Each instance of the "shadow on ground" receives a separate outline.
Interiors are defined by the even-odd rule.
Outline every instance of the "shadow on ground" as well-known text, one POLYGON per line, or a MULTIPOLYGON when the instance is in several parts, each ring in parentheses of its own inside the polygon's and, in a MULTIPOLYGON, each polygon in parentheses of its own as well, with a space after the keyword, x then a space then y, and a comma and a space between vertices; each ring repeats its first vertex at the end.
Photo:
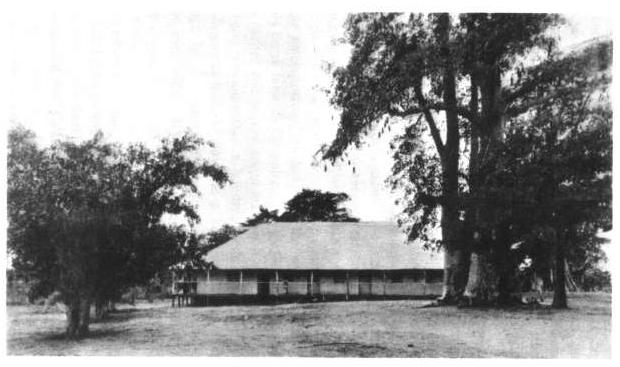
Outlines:
MULTIPOLYGON (((103 330, 91 330, 86 338, 82 339, 83 340, 89 339, 94 340, 102 338, 117 337, 123 334, 124 330, 118 329, 119 330, 111 329, 107 329, 103 330)), ((68 341, 64 333, 40 333, 32 336, 35 339, 41 341, 68 341)), ((74 340, 78 342, 82 340, 74 340)))
POLYGON ((7 306, 8 323, 7 348, 10 355, 109 355, 208 356, 388 357, 451 357, 574 358, 608 358, 611 354, 611 294, 573 294, 569 300, 570 310, 553 310, 546 308, 485 309, 446 307, 419 308, 429 301, 401 300, 313 303, 298 304, 171 308, 169 303, 139 304, 135 307, 124 307, 103 321, 92 324, 90 337, 80 341, 65 340, 62 336, 66 316, 61 313, 40 313, 40 306, 7 306))

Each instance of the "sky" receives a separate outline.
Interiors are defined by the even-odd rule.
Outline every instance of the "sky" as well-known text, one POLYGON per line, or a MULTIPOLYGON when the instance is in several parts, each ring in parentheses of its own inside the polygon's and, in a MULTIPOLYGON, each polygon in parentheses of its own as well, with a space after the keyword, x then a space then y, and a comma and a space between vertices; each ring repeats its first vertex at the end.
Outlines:
MULTIPOLYGON (((353 215, 367 221, 394 220, 400 209, 393 203, 397 196, 385 184, 392 163, 388 136, 370 138, 364 147, 350 152, 351 166, 341 163, 324 171, 323 165, 313 165, 313 156, 322 144, 330 142, 335 136, 338 114, 330 105, 326 90, 332 81, 325 65, 341 65, 347 62, 349 48, 336 41, 343 35, 344 14, 301 13, 297 14, 171 12, 135 14, 107 13, 74 13, 65 11, 54 13, 44 12, 9 20, 7 25, 10 35, 8 58, 8 112, 11 125, 20 124, 35 131, 42 146, 60 138, 87 139, 100 129, 108 140, 125 143, 142 142, 155 148, 161 138, 177 136, 189 130, 214 143, 216 148, 204 150, 204 157, 227 168, 233 183, 222 190, 204 178, 198 182, 202 197, 196 200, 202 220, 197 230, 207 231, 225 224, 238 224, 256 212, 259 206, 282 210, 284 203, 303 188, 317 189, 348 193, 352 199, 347 204, 353 215)), ((602 34, 611 34, 611 19, 569 15, 570 23, 560 32, 562 48, 602 34)))

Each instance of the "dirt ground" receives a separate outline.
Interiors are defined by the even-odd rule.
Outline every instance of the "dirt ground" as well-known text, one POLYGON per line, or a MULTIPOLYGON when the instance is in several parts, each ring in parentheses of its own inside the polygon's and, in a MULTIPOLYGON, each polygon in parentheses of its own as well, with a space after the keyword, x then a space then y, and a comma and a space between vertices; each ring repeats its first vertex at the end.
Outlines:
POLYGON ((610 358, 611 308, 611 294, 580 294, 569 297, 570 310, 562 311, 543 309, 521 310, 494 310, 460 309, 454 307, 419 308, 429 301, 368 301, 278 305, 274 306, 230 306, 199 308, 170 308, 168 303, 143 304, 124 308, 104 322, 91 324, 92 337, 81 341, 66 341, 61 335, 64 325, 64 315, 60 311, 44 312, 42 306, 8 306, 8 353, 12 355, 196 355, 219 356, 298 356, 327 357, 498 357, 543 358, 568 357, 610 358))

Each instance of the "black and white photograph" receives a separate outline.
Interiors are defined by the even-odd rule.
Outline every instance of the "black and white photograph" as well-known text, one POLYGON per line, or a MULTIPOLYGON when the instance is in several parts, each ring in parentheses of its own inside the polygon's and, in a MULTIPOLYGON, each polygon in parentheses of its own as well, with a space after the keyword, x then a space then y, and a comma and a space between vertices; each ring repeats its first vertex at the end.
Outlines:
POLYGON ((3 346, 5 356, 89 356, 554 359, 612 359, 612 280, 615 249, 612 213, 613 37, 615 22, 608 8, 513 8, 423 7, 412 1, 393 9, 348 7, 322 2, 314 8, 225 8, 134 5, 16 7, 3 15, 5 79, 3 149, 4 219, 3 346))

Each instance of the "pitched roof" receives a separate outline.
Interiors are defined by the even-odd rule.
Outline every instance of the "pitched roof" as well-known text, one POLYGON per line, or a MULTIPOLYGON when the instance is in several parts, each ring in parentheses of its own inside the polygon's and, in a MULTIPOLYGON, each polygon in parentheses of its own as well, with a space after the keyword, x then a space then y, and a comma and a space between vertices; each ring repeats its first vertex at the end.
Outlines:
POLYGON ((432 269, 443 269, 443 254, 436 251, 424 250, 418 241, 406 243, 406 236, 395 224, 384 222, 300 222, 284 223, 280 222, 260 225, 251 229, 208 253, 205 258, 220 269, 251 269, 360 270, 432 269))

